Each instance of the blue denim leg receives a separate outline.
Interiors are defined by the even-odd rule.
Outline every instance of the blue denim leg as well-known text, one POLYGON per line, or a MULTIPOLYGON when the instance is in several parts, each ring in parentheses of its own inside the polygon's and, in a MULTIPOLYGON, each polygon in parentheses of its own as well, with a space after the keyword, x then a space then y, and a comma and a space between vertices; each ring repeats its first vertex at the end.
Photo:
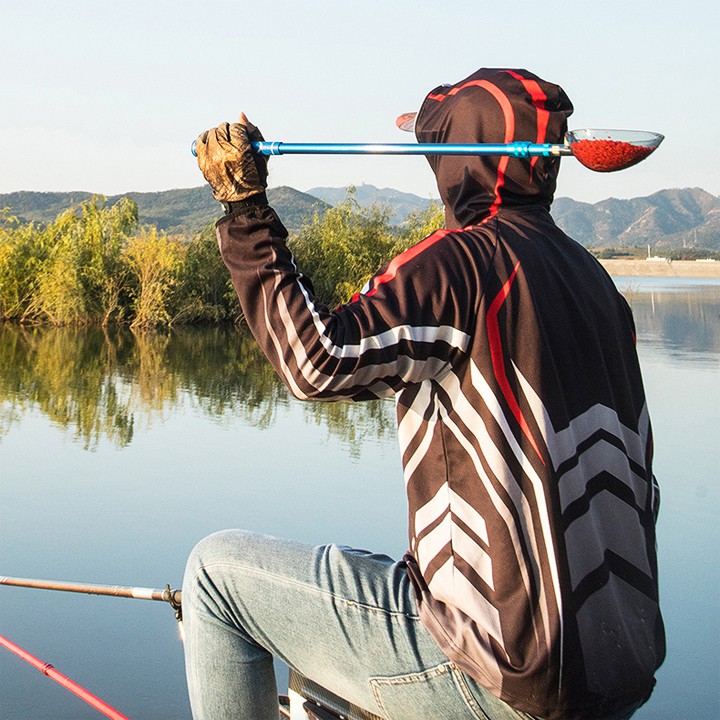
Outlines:
POLYGON ((246 718, 256 720, 278 720, 277 697, 272 659, 273 655, 332 692, 389 720, 445 717, 455 720, 516 720, 530 717, 513 709, 490 694, 450 663, 419 621, 414 593, 403 565, 385 556, 333 545, 313 547, 234 529, 212 535, 197 545, 189 559, 183 587, 183 608, 186 638, 186 665, 191 705, 195 720, 246 718))

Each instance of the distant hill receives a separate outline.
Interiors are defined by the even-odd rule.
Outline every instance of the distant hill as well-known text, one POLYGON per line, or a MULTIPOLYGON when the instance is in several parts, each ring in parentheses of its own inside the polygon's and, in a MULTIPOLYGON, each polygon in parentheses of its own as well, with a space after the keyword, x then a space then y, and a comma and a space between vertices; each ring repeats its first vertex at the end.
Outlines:
MULTIPOLYGON (((411 212, 425 209, 433 199, 420 197, 414 194, 401 192, 390 188, 378 188, 373 185, 363 184, 355 187, 356 199, 359 204, 363 206, 374 204, 389 205, 392 209, 391 223, 397 225, 402 224, 411 212)), ((323 200, 333 206, 345 199, 347 192, 347 188, 315 187, 307 190, 307 193, 323 200)))
MULTIPOLYGON (((171 233, 188 233, 197 232, 216 220, 222 213, 221 207, 213 197, 208 186, 194 188, 142 193, 133 192, 107 197, 108 204, 112 205, 122 197, 129 197, 138 204, 139 222, 144 225, 153 225, 171 233)), ((63 211, 89 199, 94 195, 89 192, 35 192, 23 191, 7 194, 0 194, 0 208, 9 207, 12 214, 24 220, 45 224, 51 222, 63 211)), ((289 187, 280 187, 268 190, 268 198, 290 230, 296 230, 317 211, 323 213, 329 206, 326 202, 289 187)))
POLYGON ((654 250, 686 247, 720 250, 720 198, 698 188, 662 190, 647 197, 624 200, 612 198, 593 204, 583 203, 566 198, 559 198, 553 203, 552 214, 558 225, 580 243, 588 247, 637 247, 650 245, 654 250))
MULTIPOLYGON (((628 199, 609 199, 593 204, 580 202, 567 198, 557 198, 552 207, 552 213, 558 225, 579 242, 588 247, 651 247, 654 251, 687 247, 720 251, 720 198, 698 188, 662 190, 647 197, 628 199)), ((171 232, 196 232, 219 218, 220 209, 207 186, 150 193, 126 193, 138 203, 140 222, 171 232)), ((346 197, 346 188, 317 187, 303 193, 288 186, 268 190, 269 200, 290 230, 297 230, 317 212, 321 213, 346 197)), ((10 207, 12 213, 26 220, 44 223, 50 222, 62 211, 91 197, 91 193, 18 192, 0 195, 0 208, 10 207)), ((410 212, 425 208, 431 199, 387 188, 380 189, 369 184, 356 187, 356 199, 362 205, 377 203, 389 205, 393 211, 391 222, 400 225, 410 212)), ((112 196, 107 201, 114 204, 120 196, 112 196)))

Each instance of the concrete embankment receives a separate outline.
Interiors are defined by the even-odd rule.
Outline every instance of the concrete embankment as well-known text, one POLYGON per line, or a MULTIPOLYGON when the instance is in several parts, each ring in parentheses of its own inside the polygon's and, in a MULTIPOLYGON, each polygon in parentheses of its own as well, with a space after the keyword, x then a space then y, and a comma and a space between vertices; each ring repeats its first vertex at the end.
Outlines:
POLYGON ((676 261, 649 259, 605 259, 600 261, 611 276, 675 277, 694 278, 720 278, 720 262, 676 261))

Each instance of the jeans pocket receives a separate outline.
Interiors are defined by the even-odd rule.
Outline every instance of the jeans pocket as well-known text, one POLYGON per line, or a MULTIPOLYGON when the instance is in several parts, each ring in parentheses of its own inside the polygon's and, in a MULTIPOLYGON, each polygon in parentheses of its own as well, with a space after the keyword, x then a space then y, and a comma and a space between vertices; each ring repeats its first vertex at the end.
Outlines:
POLYGON ((385 720, 415 720, 420 717, 451 718, 455 720, 489 720, 488 717, 474 701, 462 679, 461 674, 452 663, 448 662, 422 672, 386 677, 370 677, 370 683, 373 694, 385 720))

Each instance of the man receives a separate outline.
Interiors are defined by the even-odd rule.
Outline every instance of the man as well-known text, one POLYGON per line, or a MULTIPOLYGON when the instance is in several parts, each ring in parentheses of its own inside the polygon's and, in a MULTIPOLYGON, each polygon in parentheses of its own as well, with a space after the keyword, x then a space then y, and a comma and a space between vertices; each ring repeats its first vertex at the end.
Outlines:
MULTIPOLYGON (((201 541, 189 560, 184 589, 188 679, 195 718, 276 717, 272 655, 355 704, 386 718, 628 718, 649 696, 665 650, 658 600, 654 529, 659 497, 651 470, 652 442, 630 310, 596 260, 555 226, 549 212, 559 166, 558 158, 430 157, 446 212, 446 226, 392 260, 351 303, 331 311, 315 295, 285 246, 286 231, 265 198, 265 163, 250 152, 249 142, 262 136, 242 115, 241 122, 204 133, 197 141, 198 164, 228 213, 216 224, 220 247, 252 333, 293 393, 300 399, 357 400, 394 396, 409 508, 410 549, 402 562, 332 545, 313 548, 234 530, 201 541)), ((572 105, 562 89, 524 70, 481 69, 458 84, 438 87, 427 96, 414 122, 420 142, 562 142, 572 105)))

